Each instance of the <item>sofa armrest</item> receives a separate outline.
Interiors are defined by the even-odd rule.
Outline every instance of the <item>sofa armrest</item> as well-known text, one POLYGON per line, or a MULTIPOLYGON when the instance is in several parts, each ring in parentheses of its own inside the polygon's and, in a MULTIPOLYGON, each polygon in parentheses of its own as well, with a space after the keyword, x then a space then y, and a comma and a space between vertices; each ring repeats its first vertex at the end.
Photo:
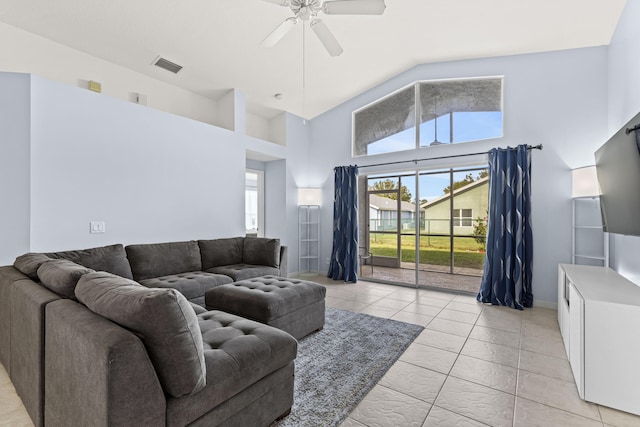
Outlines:
POLYGON ((282 245, 280 248, 280 262, 279 266, 280 272, 280 277, 288 277, 288 250, 287 246, 282 245))
POLYGON ((10 318, 10 377, 18 395, 21 399, 35 426, 43 426, 44 384, 44 338, 46 331, 45 315, 47 304, 59 300, 60 296, 27 278, 16 280, 11 283, 10 300, 11 307, 10 318))
POLYGON ((81 304, 68 300, 59 300, 48 304, 46 311, 47 332, 45 339, 45 425, 88 426, 145 425, 164 426, 166 422, 166 403, 164 394, 142 341, 132 333, 110 321, 93 313, 81 304))
POLYGON ((4 266, 0 268, 0 363, 2 363, 9 375, 10 373, 10 335, 11 319, 11 294, 12 284, 18 280, 28 279, 27 276, 11 266, 4 266))

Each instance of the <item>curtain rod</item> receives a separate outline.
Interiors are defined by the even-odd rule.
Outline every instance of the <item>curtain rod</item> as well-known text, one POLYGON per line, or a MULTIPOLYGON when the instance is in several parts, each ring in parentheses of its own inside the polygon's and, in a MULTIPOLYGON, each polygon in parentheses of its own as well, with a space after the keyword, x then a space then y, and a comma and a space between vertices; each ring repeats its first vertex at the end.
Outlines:
MULTIPOLYGON (((389 165, 407 163, 416 163, 421 161, 442 159, 472 156, 480 155, 484 154, 488 154, 490 152, 478 152, 476 153, 470 153, 464 154, 443 156, 428 158, 398 161, 358 166, 358 168, 362 168, 389 165)), ((538 145, 534 146, 529 145, 526 149, 530 150, 536 149, 541 151, 543 147, 542 143, 538 145)))
POLYGON ((640 130, 640 124, 637 125, 631 128, 627 128, 626 127, 625 132, 627 135, 635 131, 640 130))

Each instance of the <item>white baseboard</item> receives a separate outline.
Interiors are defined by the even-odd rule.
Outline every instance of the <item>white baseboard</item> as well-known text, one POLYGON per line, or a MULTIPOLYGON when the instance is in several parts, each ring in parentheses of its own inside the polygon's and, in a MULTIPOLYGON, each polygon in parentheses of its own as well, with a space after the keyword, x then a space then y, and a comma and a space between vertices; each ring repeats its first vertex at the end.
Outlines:
POLYGON ((534 304, 533 305, 534 307, 538 307, 552 309, 557 310, 558 306, 557 302, 549 301, 534 300, 534 304))

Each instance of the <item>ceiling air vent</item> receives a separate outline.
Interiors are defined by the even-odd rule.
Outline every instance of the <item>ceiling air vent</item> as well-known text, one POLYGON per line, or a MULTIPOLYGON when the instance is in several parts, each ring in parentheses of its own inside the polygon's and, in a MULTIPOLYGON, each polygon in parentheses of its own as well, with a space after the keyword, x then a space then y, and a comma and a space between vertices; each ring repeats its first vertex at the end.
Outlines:
POLYGON ((155 66, 162 68, 175 74, 177 74, 183 67, 179 65, 165 59, 161 57, 158 57, 154 63, 155 66))

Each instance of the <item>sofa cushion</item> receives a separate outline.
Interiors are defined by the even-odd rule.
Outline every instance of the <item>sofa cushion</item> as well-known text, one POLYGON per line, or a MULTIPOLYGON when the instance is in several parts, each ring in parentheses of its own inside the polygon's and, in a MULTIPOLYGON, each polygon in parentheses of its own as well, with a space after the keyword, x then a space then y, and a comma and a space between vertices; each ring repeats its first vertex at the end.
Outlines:
POLYGON ((196 241, 185 241, 183 242, 174 242, 151 244, 142 244, 130 245, 126 247, 126 251, 131 267, 133 273, 133 277, 136 281, 194 271, 201 271, 202 267, 200 254, 200 250, 196 241))
POLYGON ((309 281, 268 276, 236 282, 219 287, 206 294, 206 306, 211 309, 222 310, 265 323, 289 314, 324 300, 326 295, 326 288, 319 284, 309 281))
POLYGON ((40 266, 46 262, 52 259, 46 255, 42 253, 27 253, 22 255, 18 256, 14 262, 14 267, 34 281, 38 281, 39 279, 37 273, 40 266))
POLYGON ((194 311, 196 315, 204 313, 207 311, 202 305, 196 304, 192 302, 189 302, 190 305, 194 311))
POLYGON ((200 249, 202 260, 202 269, 207 270, 213 267, 243 263, 243 257, 244 237, 236 237, 230 238, 207 240, 199 240, 198 243, 200 249))
POLYGON ((221 404, 271 373, 288 365, 295 359, 297 351, 297 341, 287 333, 269 326, 220 311, 210 311, 197 315, 203 339, 205 359, 207 368, 207 386, 199 393, 179 399, 167 399, 167 425, 186 425, 196 420, 205 414, 212 408, 221 404))
POLYGON ((115 244, 108 246, 77 250, 49 253, 44 254, 51 258, 58 259, 65 259, 97 271, 103 271, 118 275, 129 279, 133 278, 131 270, 124 247, 120 244, 115 244))
POLYGON ((52 291, 64 297, 76 300, 74 292, 79 279, 84 275, 95 271, 70 261, 62 259, 51 259, 40 266, 37 273, 40 280, 43 285, 52 291))
POLYGON ((40 266, 51 259, 64 259, 97 271, 106 271, 127 278, 132 279, 133 277, 124 247, 120 244, 116 244, 107 246, 76 250, 47 253, 28 253, 20 256, 14 261, 14 266, 33 280, 38 280, 37 271, 40 266))
POLYGON ((280 270, 276 268, 267 266, 243 264, 237 264, 231 265, 210 268, 207 272, 229 276, 234 281, 239 281, 268 275, 279 276, 280 274, 280 270))
POLYGON ((172 288, 178 290, 189 300, 204 296, 207 290, 233 281, 231 277, 225 275, 199 271, 183 273, 142 280, 139 282, 143 285, 152 288, 172 288))
POLYGON ((266 266, 277 268, 279 268, 280 260, 280 239, 271 239, 247 237, 245 240, 243 250, 243 263, 248 264, 266 266))
POLYGON ((139 335, 147 350, 165 392, 175 397, 191 394, 203 389, 206 384, 206 369, 204 359, 202 337, 195 312, 183 295, 174 289, 150 289, 130 280, 104 272, 84 274, 79 281, 75 291, 76 297, 92 311, 130 330, 139 335))

